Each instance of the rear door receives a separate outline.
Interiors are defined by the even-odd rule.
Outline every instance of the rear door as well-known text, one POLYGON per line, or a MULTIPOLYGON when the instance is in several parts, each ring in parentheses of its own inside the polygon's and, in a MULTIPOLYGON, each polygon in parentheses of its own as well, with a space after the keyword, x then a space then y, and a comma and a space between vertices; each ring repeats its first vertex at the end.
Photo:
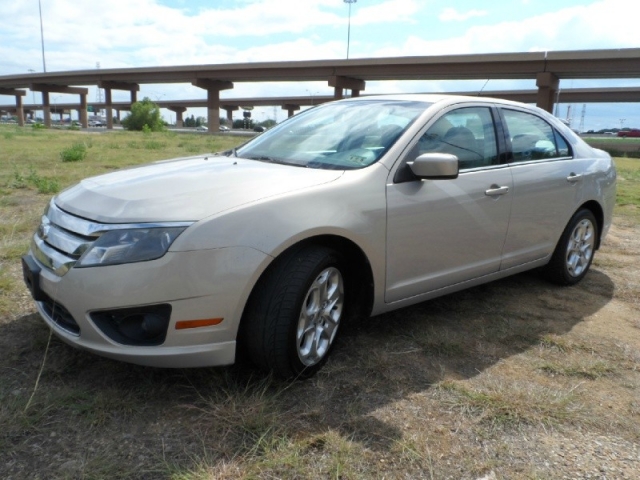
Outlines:
POLYGON ((501 270, 540 259, 551 254, 563 230, 579 204, 587 161, 574 159, 569 144, 552 125, 540 116, 528 111, 509 108, 500 108, 501 118, 505 133, 507 144, 511 151, 509 162, 513 176, 512 210, 508 233, 506 239, 501 270))

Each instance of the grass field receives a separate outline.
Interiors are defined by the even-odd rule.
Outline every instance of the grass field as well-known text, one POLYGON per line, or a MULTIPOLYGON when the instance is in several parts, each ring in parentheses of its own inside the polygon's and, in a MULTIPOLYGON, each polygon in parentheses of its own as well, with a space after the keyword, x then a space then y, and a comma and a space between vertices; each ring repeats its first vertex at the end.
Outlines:
POLYGON ((309 382, 279 383, 244 366, 214 369, 164 370, 127 365, 78 351, 55 339, 38 316, 22 282, 19 262, 51 194, 87 176, 150 161, 227 149, 241 140, 231 136, 158 133, 52 131, 0 126, 0 426, 0 479, 151 479, 196 480, 227 478, 460 479, 638 478, 640 461, 640 160, 616 158, 619 176, 615 223, 588 276, 576 287, 560 288, 547 284, 534 273, 524 274, 346 326, 326 367, 309 382), (82 160, 62 161, 66 158, 85 152, 82 160))

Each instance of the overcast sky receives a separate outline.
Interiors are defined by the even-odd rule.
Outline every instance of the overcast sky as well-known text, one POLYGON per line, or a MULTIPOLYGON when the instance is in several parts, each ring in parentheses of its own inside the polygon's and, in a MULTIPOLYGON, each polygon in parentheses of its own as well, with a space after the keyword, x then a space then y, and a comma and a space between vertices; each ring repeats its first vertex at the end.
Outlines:
MULTIPOLYGON (((164 65, 214 64, 290 60, 342 59, 346 57, 349 7, 343 0, 89 0, 40 0, 44 29, 46 71, 82 70, 96 68, 98 63, 102 69, 164 65)), ((626 48, 640 48, 640 28, 637 14, 638 0, 500 0, 480 2, 476 0, 357 0, 351 7, 351 29, 349 58, 626 48)), ((0 0, 2 19, 0 23, 0 75, 43 71, 38 0, 0 0)), ((367 82, 365 93, 415 92, 535 88, 535 81, 476 81, 367 82)), ((332 89, 324 82, 261 84, 236 83, 235 89, 222 92, 222 98, 285 95, 331 95, 332 89)), ((586 107, 584 129, 612 127, 627 126, 640 127, 640 104, 590 104, 586 107)), ((140 94, 156 100, 176 98, 205 98, 205 91, 186 85, 142 85, 140 94)), ((640 86, 640 78, 607 82, 600 80, 561 80, 560 88, 608 86, 640 86)), ((273 108, 256 112, 257 120, 273 118, 275 111, 281 121, 286 113, 273 108)), ((572 105, 573 125, 578 128, 583 107, 572 105)), ((128 100, 128 93, 114 91, 114 100, 128 100)), ((557 115, 565 118, 567 105, 561 105, 557 115)), ((0 103, 11 103, 10 97, 0 97, 0 103)), ((98 94, 92 89, 90 100, 95 100, 98 94)), ((204 114, 200 108, 187 113, 204 114)), ((69 100, 60 94, 60 102, 69 100)))

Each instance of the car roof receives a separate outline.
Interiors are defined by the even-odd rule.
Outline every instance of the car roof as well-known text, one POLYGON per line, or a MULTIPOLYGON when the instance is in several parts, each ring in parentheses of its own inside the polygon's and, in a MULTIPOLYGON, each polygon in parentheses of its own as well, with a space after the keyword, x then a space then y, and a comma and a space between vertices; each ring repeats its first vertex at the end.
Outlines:
POLYGON ((488 103, 519 108, 523 108, 536 113, 548 119, 552 119, 557 126, 557 118, 544 110, 534 105, 530 104, 486 96, 458 95, 439 93, 417 93, 415 94, 396 94, 366 95, 358 97, 351 97, 339 101, 351 101, 358 102, 362 101, 381 100, 418 101, 432 104, 437 110, 448 106, 463 103, 488 103))
POLYGON ((392 94, 370 95, 365 95, 357 97, 351 97, 344 100, 353 101, 365 101, 374 99, 389 100, 418 101, 431 103, 450 104, 465 102, 483 102, 499 104, 539 109, 529 104, 486 96, 462 95, 456 95, 441 93, 416 93, 414 94, 392 94))

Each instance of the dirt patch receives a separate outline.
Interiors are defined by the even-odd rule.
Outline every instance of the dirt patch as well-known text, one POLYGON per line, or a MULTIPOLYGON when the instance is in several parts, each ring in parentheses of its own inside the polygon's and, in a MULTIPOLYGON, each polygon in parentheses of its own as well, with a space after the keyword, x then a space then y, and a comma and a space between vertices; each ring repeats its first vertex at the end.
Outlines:
MULTIPOLYGON (((345 329, 329 362, 317 377, 305 382, 282 384, 260 376, 245 366, 215 369, 165 370, 139 367, 106 360, 71 348, 51 337, 21 286, 12 291, 12 309, 0 321, 0 478, 330 478, 636 478, 640 467, 640 271, 640 226, 618 217, 588 276, 577 287, 559 288, 544 282, 534 271, 353 324, 345 329), (32 394, 41 368, 38 389, 32 394)), ((19 285, 19 270, 14 264, 6 266, 19 285)))

